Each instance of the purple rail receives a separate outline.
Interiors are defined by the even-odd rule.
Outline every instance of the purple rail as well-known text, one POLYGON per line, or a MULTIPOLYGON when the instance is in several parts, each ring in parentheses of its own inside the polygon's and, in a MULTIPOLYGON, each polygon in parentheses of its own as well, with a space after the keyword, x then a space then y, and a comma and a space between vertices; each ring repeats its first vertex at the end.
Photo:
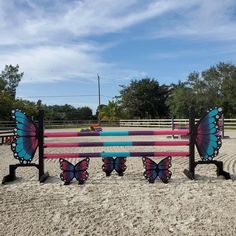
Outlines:
POLYGON ((45 159, 49 159, 68 158, 83 158, 88 157, 92 158, 99 157, 105 157, 109 158, 114 157, 159 157, 172 156, 185 157, 189 156, 189 152, 177 151, 165 151, 161 152, 108 152, 88 153, 49 153, 45 153, 44 156, 45 159))
POLYGON ((46 143, 44 144, 44 148, 55 148, 74 147, 95 147, 114 146, 187 146, 189 145, 189 141, 134 141, 132 142, 79 142, 68 142, 46 143))
POLYGON ((189 130, 187 129, 183 129, 181 130, 166 130, 146 131, 114 131, 90 132, 44 132, 44 136, 45 138, 54 137, 68 137, 87 136, 135 136, 140 135, 138 136, 145 135, 143 136, 150 135, 187 135, 189 134, 189 130))

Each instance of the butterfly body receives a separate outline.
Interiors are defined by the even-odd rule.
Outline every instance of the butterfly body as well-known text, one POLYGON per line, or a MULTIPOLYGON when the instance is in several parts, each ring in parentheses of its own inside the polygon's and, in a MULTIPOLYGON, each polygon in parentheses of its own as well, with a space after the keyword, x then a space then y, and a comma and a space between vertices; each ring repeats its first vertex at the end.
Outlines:
POLYGON ((106 173, 106 176, 110 176, 113 170, 115 170, 118 174, 119 176, 123 176, 123 173, 126 169, 127 168, 125 164, 126 160, 126 158, 124 157, 117 157, 115 158, 103 158, 102 160, 104 164, 102 166, 103 171, 106 173))
POLYGON ((142 159, 145 170, 144 172, 144 176, 150 183, 154 183, 155 179, 158 177, 163 181, 161 182, 167 183, 169 182, 169 178, 170 180, 172 174, 170 170, 169 172, 169 168, 171 167, 171 156, 168 156, 159 162, 158 164, 156 163, 152 160, 150 158, 144 157, 142 159))
POLYGON ((64 159, 60 158, 62 159, 59 159, 60 165, 61 170, 63 171, 60 175, 61 180, 65 182, 65 185, 70 184, 74 177, 80 183, 78 184, 83 184, 87 179, 89 175, 87 171, 89 164, 89 158, 84 159, 74 165, 68 161, 64 159))

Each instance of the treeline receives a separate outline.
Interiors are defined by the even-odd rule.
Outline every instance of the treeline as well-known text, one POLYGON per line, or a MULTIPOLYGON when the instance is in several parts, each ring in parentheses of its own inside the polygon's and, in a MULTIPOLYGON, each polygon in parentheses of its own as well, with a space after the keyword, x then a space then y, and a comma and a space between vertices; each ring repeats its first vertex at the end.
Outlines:
POLYGON ((88 120, 97 119, 97 117, 92 115, 92 109, 88 107, 82 107, 76 108, 72 106, 67 104, 63 105, 54 105, 50 106, 42 104, 40 100, 37 102, 33 102, 23 99, 16 99, 16 89, 24 74, 19 72, 19 65, 14 66, 10 65, 6 65, 4 70, 0 75, 0 120, 11 120, 11 111, 14 109, 19 109, 25 112, 27 115, 32 116, 36 119, 38 118, 38 109, 44 109, 45 113, 45 118, 49 120, 88 120))
POLYGON ((222 106, 224 110, 224 115, 228 118, 236 117, 236 65, 228 63, 220 63, 202 72, 191 72, 185 82, 180 81, 176 84, 166 85, 160 85, 157 79, 151 78, 145 78, 138 80, 132 80, 128 86, 121 85, 120 94, 116 96, 114 94, 114 99, 110 101, 106 105, 102 105, 97 109, 97 113, 93 116, 91 108, 87 107, 76 108, 68 104, 48 106, 43 104, 39 101, 36 103, 21 99, 15 99, 16 89, 24 74, 19 72, 19 66, 6 66, 4 71, 0 75, 0 120, 11 120, 11 110, 17 108, 22 110, 31 116, 37 117, 39 107, 44 109, 46 119, 51 120, 88 120, 100 118, 102 120, 114 121, 124 118, 169 118, 173 116, 177 118, 188 118, 189 106, 194 106, 196 112, 199 117, 209 108, 215 106, 222 106))
POLYGON ((48 106, 46 105, 42 105, 41 108, 44 109, 46 119, 51 120, 92 120, 97 118, 92 114, 92 109, 88 107, 82 107, 76 108, 70 105, 67 104, 59 106, 59 105, 48 106))
POLYGON ((128 86, 121 86, 120 95, 116 97, 116 100, 110 101, 107 106, 105 112, 102 108, 100 113, 101 117, 109 118, 108 114, 111 114, 110 120, 115 117, 124 118, 169 118, 173 116, 176 118, 188 118, 190 105, 194 107, 197 116, 199 117, 208 109, 215 106, 222 106, 225 117, 229 118, 236 117, 236 66, 228 63, 220 63, 200 73, 196 72, 190 73, 190 74, 185 82, 180 81, 176 84, 166 85, 160 85, 156 79, 146 78, 139 80, 132 80, 128 86))

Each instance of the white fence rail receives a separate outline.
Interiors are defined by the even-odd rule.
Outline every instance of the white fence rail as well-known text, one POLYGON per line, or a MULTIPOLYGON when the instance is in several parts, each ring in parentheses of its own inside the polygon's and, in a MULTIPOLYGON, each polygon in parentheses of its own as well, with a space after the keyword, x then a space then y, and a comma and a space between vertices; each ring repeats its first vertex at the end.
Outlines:
POLYGON ((175 129, 180 128, 184 128, 188 127, 188 124, 189 120, 187 119, 139 119, 137 120, 131 119, 127 120, 120 120, 120 127, 151 127, 166 128, 170 128, 175 129))
POLYGON ((236 119, 225 119, 223 120, 224 124, 224 129, 236 129, 236 119))
MULTIPOLYGON (((188 128, 188 119, 136 119, 138 120, 130 119, 125 119, 127 120, 123 120, 112 122, 106 122, 102 121, 100 126, 110 126, 131 127, 151 127, 164 128, 175 129, 188 128)), ((85 127, 90 125, 91 124, 97 123, 97 121, 93 120, 82 121, 76 120, 57 121, 53 120, 55 121, 45 121, 45 125, 49 128, 54 128, 58 127, 59 128, 80 127, 85 127)), ((224 120, 220 120, 220 123, 223 129, 235 129, 236 131, 236 119, 222 119, 224 120)), ((11 121, 0 121, 0 130, 11 130, 15 127, 15 122, 11 121)))
MULTIPOLYGON (((120 127, 151 127, 164 128, 179 129, 184 128, 188 128, 188 124, 189 120, 187 119, 140 119, 136 120, 132 119, 128 119, 124 120, 120 120, 119 125, 120 123, 120 127)), ((236 129, 236 119, 221 119, 220 122, 222 129, 236 129)))
MULTIPOLYGON (((93 124, 97 124, 99 122, 96 120, 45 120, 44 124, 46 128, 81 128, 88 127, 93 124)), ((11 130, 15 128, 15 122, 13 121, 0 121, 0 132, 6 130, 11 130)), ((101 124, 102 127, 110 126, 108 127, 114 126, 119 127, 119 121, 114 121, 110 122, 106 121, 102 121, 101 124)), ((37 121, 36 122, 37 124, 37 121)))

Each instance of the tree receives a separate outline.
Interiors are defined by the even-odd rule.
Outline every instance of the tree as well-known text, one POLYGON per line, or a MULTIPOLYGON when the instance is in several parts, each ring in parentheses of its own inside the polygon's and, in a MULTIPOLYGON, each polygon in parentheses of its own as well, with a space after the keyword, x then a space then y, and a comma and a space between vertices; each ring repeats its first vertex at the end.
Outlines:
POLYGON ((219 75, 222 79, 221 92, 222 90, 222 103, 224 115, 230 118, 235 118, 236 114, 236 70, 236 66, 232 64, 219 63, 217 66, 217 70, 219 74, 219 75))
POLYGON ((4 91, 5 87, 6 87, 6 83, 1 77, 0 75, 0 91, 4 91))
POLYGON ((16 99, 13 103, 12 108, 15 109, 19 109, 26 113, 29 116, 34 117, 34 119, 37 119, 38 117, 38 110, 37 103, 22 99, 16 99))
POLYGON ((16 93, 16 89, 18 86, 20 81, 24 74, 22 71, 22 73, 18 73, 19 71, 19 65, 14 66, 10 65, 6 65, 4 70, 0 75, 0 89, 3 89, 7 91, 15 101, 16 93))
POLYGON ((188 118, 189 114, 189 110, 190 106, 194 104, 195 102, 192 96, 193 93, 191 88, 187 87, 186 83, 179 81, 177 85, 176 84, 172 84, 170 87, 170 94, 168 98, 167 99, 166 104, 169 108, 171 114, 176 118, 188 118))
POLYGON ((63 105, 58 105, 48 106, 44 105, 43 108, 45 111, 45 115, 46 119, 51 120, 91 120, 92 118, 92 109, 88 107, 75 108, 74 106, 67 104, 63 105))
POLYGON ((122 108, 119 104, 118 101, 109 101, 107 105, 102 106, 102 107, 99 114, 101 120, 106 121, 116 121, 125 117, 125 116, 124 112, 122 108))
POLYGON ((91 120, 92 118, 92 109, 88 107, 84 106, 86 107, 81 107, 77 109, 78 111, 78 117, 75 119, 84 120, 91 120))
POLYGON ((101 106, 97 106, 95 117, 95 119, 98 119, 99 113, 102 109, 104 107, 108 105, 102 104, 99 105, 101 106))
POLYGON ((168 87, 165 85, 160 86, 157 80, 148 78, 145 78, 141 80, 132 80, 128 86, 121 85, 122 89, 121 89, 119 98, 123 108, 126 110, 130 118, 138 117, 139 118, 160 118, 164 117, 168 115, 168 109, 165 103, 168 96, 168 87))
POLYGON ((206 70, 200 73, 196 73, 194 77, 192 73, 188 78, 188 82, 194 92, 193 96, 195 96, 196 104, 197 109, 199 113, 201 113, 214 106, 222 106, 224 110, 224 114, 229 117, 229 116, 236 115, 236 66, 232 64, 227 64, 221 62, 215 66, 213 66, 206 70))
POLYGON ((8 93, 4 91, 0 91, 0 120, 9 120, 7 121, 11 120, 11 116, 12 104, 13 102, 11 97, 8 93))
POLYGON ((168 99, 167 104, 174 115, 178 117, 186 117, 186 109, 191 105, 195 107, 196 115, 200 117, 205 111, 211 107, 218 106, 222 106, 224 111, 224 115, 228 117, 232 117, 236 115, 236 66, 232 64, 227 64, 222 62, 200 73, 198 72, 194 72, 190 73, 186 82, 184 83, 181 82, 177 85, 173 85, 171 91, 170 95, 168 99))

